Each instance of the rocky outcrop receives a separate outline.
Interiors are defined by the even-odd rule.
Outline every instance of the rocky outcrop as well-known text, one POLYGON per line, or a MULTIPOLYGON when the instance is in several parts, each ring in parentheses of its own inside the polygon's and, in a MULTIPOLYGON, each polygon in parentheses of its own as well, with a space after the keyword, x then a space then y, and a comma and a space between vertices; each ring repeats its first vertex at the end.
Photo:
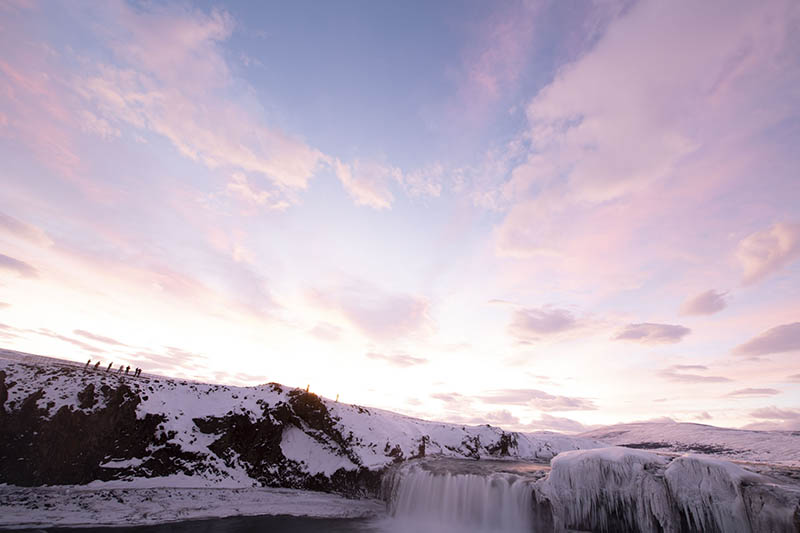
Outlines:
MULTIPOLYGON (((182 470, 181 462, 193 458, 168 443, 169 435, 158 430, 165 418, 161 415, 148 414, 141 418, 137 417, 136 409, 141 399, 127 386, 122 384, 115 388, 103 386, 100 391, 105 404, 92 412, 63 405, 52 416, 47 406, 39 406, 45 392, 41 389, 22 399, 17 408, 0 410, 0 477, 4 482, 24 486, 68 484, 81 484, 96 480, 106 480, 118 477, 121 472, 116 469, 103 468, 102 464, 107 457, 127 459, 149 456, 137 469, 139 473, 157 474, 182 470), (161 453, 150 455, 147 450, 151 447, 162 448, 161 453)), ((89 404, 88 398, 94 395, 93 385, 89 385, 81 393, 81 407, 89 404)), ((0 376, 5 387, 5 376, 0 376)))
POLYGON ((379 495, 381 470, 371 471, 360 464, 360 457, 351 449, 352 437, 344 438, 327 408, 318 396, 301 390, 293 390, 288 393, 288 401, 271 406, 265 402, 258 403, 262 410, 259 416, 253 421, 247 414, 233 413, 220 417, 194 418, 194 422, 200 432, 216 437, 207 448, 230 467, 234 467, 237 462, 244 467, 249 477, 258 482, 261 486, 297 488, 339 493, 354 497, 379 495), (304 431, 318 441, 321 447, 334 448, 337 454, 350 460, 356 466, 352 469, 339 468, 329 476, 309 473, 300 462, 285 457, 281 445, 286 427, 294 427, 304 431))
MULTIPOLYGON (((47 405, 40 407, 45 391, 37 390, 18 402, 16 408, 0 411, 0 478, 3 482, 21 486, 83 484, 98 480, 162 477, 175 474, 200 475, 215 468, 206 454, 185 451, 174 441, 175 431, 165 431, 164 424, 168 415, 147 413, 137 417, 137 408, 143 399, 126 384, 121 382, 116 387, 103 384, 96 395, 94 383, 87 384, 77 395, 77 408, 65 404, 52 413, 47 405)), ((193 419, 199 432, 215 437, 207 450, 232 468, 242 466, 256 484, 263 486, 299 488, 341 493, 351 496, 378 495, 381 473, 361 467, 350 470, 340 469, 329 476, 308 473, 299 462, 286 458, 280 449, 284 428, 291 426, 309 431, 323 446, 336 445, 340 454, 359 466, 360 458, 348 447, 351 439, 345 438, 337 428, 323 402, 314 394, 293 389, 288 395, 289 402, 281 402, 273 406, 260 401, 261 413, 254 421, 249 414, 239 413, 193 419)), ((7 400, 6 373, 0 374, 0 399, 7 400)))

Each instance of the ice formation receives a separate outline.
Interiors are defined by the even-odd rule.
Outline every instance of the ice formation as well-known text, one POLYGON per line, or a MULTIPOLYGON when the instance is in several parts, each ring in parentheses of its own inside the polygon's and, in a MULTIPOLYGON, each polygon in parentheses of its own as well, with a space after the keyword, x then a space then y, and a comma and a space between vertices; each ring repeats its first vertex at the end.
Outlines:
POLYGON ((794 481, 755 474, 729 462, 698 456, 665 457, 649 452, 619 448, 563 452, 551 462, 552 469, 547 476, 534 476, 494 471, 464 472, 465 466, 437 467, 438 459, 421 459, 401 466, 386 477, 385 486, 390 512, 402 531, 520 531, 559 532, 576 531, 665 533, 714 532, 725 533, 800 532, 800 485, 794 481))

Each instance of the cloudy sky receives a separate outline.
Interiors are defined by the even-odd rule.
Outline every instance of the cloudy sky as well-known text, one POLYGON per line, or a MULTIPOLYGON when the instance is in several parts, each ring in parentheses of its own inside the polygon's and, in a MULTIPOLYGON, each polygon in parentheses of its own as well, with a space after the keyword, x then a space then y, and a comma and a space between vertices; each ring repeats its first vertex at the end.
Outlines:
POLYGON ((370 1, 258 3, 0 0, 0 346, 14 350, 142 366, 146 371, 235 384, 283 382, 347 401, 438 419, 528 429, 576 430, 596 424, 662 418, 740 427, 800 429, 800 54, 800 3, 787 1, 379 2, 370 1))

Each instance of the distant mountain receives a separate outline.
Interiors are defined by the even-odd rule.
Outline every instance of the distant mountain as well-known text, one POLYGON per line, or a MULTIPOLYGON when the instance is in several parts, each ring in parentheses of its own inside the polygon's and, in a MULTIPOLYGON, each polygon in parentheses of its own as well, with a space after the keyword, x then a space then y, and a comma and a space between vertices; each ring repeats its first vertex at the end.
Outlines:
POLYGON ((611 445, 665 452, 706 454, 731 460, 761 462, 796 467, 800 467, 800 432, 770 431, 753 431, 725 428, 693 423, 644 422, 607 426, 577 435, 582 438, 602 441, 611 445))

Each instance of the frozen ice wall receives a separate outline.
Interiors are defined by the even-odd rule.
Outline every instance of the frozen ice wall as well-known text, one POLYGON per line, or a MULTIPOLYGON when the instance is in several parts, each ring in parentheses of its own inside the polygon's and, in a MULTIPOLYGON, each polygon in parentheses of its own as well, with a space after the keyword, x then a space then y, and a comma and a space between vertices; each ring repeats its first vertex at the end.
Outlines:
POLYGON ((624 447, 561 453, 552 462, 552 471, 548 477, 534 485, 536 519, 552 520, 554 531, 581 530, 625 532, 694 532, 747 533, 776 532, 797 533, 800 529, 800 485, 795 481, 755 474, 727 461, 692 455, 671 458, 624 447))
POLYGON ((752 473, 731 462, 690 455, 674 458, 626 448, 607 448, 594 450, 563 452, 551 462, 551 472, 515 473, 512 468, 482 467, 483 461, 445 460, 428 458, 401 465, 385 478, 384 490, 393 520, 392 530, 403 532, 450 531, 503 532, 564 532, 571 531, 668 533, 713 532, 725 533, 800 532, 800 484, 795 480, 752 473))

